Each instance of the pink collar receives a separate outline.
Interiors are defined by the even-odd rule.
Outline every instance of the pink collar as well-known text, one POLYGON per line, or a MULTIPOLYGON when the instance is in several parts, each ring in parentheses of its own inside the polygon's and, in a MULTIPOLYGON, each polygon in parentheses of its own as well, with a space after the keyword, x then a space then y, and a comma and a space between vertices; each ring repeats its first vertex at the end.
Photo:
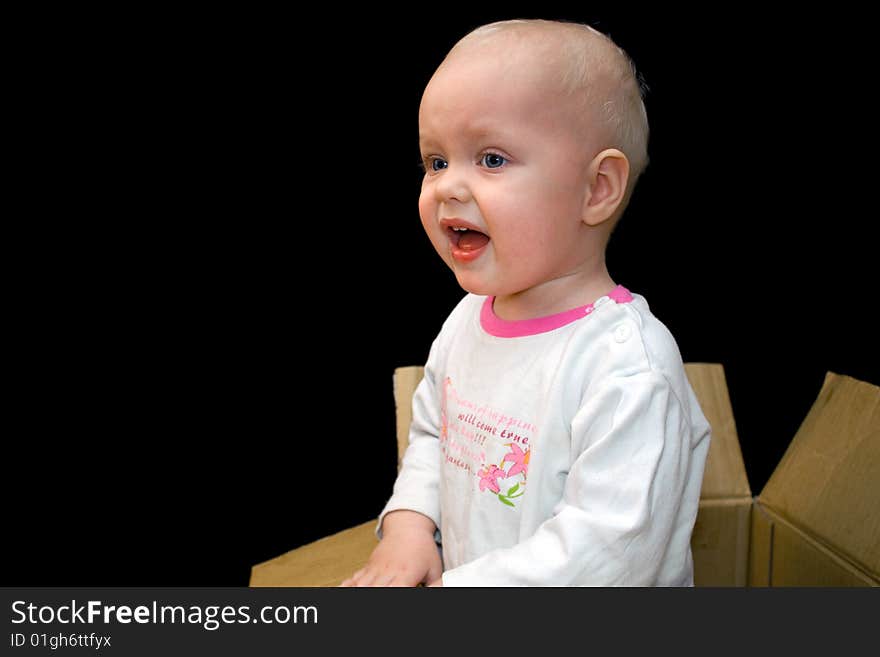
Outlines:
MULTIPOLYGON (((538 334, 554 330, 584 317, 592 313, 596 303, 607 297, 603 297, 593 303, 559 313, 543 317, 531 319, 510 321, 499 318, 494 312, 493 307, 495 296, 488 296, 482 306, 480 320, 482 328, 491 335, 498 337, 520 337, 538 334)), ((618 304, 631 302, 633 298, 630 292, 620 284, 606 296, 618 304)))

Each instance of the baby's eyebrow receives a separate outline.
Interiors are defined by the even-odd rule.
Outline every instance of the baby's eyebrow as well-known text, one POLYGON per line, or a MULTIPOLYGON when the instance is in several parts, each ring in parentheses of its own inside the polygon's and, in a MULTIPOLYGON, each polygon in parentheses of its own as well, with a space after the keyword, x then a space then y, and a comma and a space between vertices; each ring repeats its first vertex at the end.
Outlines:
POLYGON ((474 138, 484 138, 498 136, 499 132, 496 127, 482 123, 475 123, 464 128, 465 133, 474 138))
MULTIPOLYGON (((492 140, 501 141, 509 140, 511 136, 508 132, 495 126, 489 125, 481 122, 466 126, 458 131, 455 136, 458 138, 463 138, 474 141, 492 140)), ((427 147, 438 147, 440 140, 430 133, 427 134, 419 133, 419 146, 423 149, 427 147)))
POLYGON ((426 136, 420 133, 419 138, 419 145, 422 149, 427 146, 431 146, 436 145, 436 140, 431 136, 426 136))

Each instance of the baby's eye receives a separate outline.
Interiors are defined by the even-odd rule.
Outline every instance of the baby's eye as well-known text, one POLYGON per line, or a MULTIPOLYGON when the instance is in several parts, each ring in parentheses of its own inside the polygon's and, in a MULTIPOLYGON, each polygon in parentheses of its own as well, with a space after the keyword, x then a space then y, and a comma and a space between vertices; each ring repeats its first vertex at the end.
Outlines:
POLYGON ((482 164, 488 168, 492 169, 501 167, 508 161, 504 157, 496 153, 486 153, 482 158, 482 164))
POLYGON ((439 171, 448 167, 448 163, 444 160, 440 158, 430 158, 429 163, 429 168, 433 171, 439 171))

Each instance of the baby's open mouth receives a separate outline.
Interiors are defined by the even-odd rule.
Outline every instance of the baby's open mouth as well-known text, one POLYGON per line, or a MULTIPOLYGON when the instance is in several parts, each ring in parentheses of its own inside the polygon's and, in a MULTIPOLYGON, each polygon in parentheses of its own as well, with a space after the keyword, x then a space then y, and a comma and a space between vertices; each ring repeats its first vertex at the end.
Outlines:
POLYGON ((461 227, 447 227, 447 233, 454 249, 464 252, 471 252, 476 251, 486 246, 490 239, 488 235, 478 231, 461 227))

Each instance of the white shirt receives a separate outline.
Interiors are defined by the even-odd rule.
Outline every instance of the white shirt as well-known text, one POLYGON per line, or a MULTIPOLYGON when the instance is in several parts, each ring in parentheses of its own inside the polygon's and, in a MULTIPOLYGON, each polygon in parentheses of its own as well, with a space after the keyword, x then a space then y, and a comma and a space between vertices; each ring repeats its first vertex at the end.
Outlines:
POLYGON ((620 287, 590 305, 541 319, 509 322, 494 316, 491 298, 467 295, 449 315, 431 349, 423 378, 414 395, 410 439, 392 495, 379 517, 378 534, 385 514, 396 509, 416 510, 434 520, 442 546, 444 586, 693 585, 690 543, 711 431, 686 377, 677 345, 668 330, 650 311, 645 299, 620 287))

